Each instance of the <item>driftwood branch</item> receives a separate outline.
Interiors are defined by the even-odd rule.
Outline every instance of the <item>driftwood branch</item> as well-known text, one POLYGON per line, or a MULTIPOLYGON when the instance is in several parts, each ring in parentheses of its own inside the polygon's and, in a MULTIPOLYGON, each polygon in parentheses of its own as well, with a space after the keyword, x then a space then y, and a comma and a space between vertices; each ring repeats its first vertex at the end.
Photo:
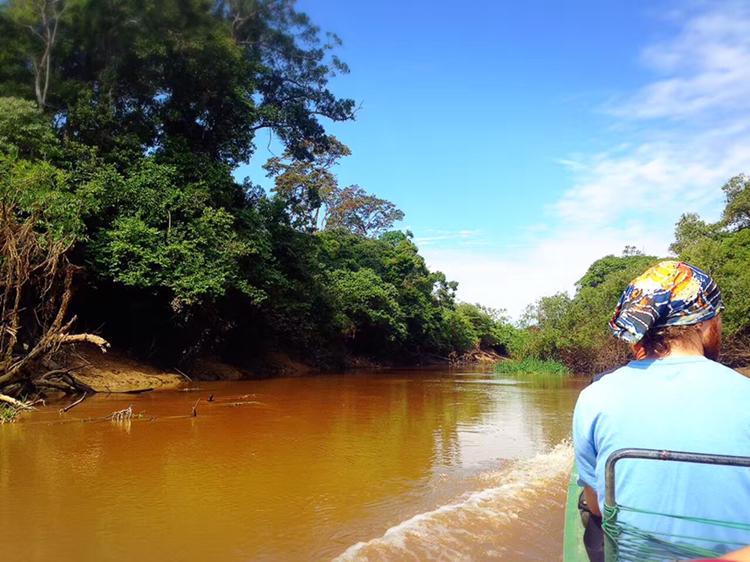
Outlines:
POLYGON ((128 421, 132 419, 133 415, 133 408, 132 404, 127 408, 114 412, 108 416, 103 419, 109 420, 116 421, 128 421))
POLYGON ((193 382, 191 378, 183 372, 177 368, 175 367, 174 366, 174 370, 179 374, 189 381, 189 382, 193 382))
POLYGON ((71 373, 72 369, 57 369, 48 372, 40 377, 31 382, 38 387, 44 387, 57 389, 69 394, 75 392, 82 392, 88 394, 92 394, 96 392, 88 385, 75 378, 71 373))
MULTIPOLYGON (((55 349, 58 345, 82 342, 87 342, 97 344, 104 353, 110 344, 101 337, 89 334, 73 334, 47 333, 29 353, 6 369, 4 374, 0 375, 0 385, 11 382, 20 375, 22 370, 25 366, 51 349, 55 349)), ((70 322, 64 327, 60 330, 64 330, 70 327, 70 322)))
POLYGON ((0 402, 6 403, 19 410, 33 410, 37 409, 30 404, 2 394, 0 394, 0 402))
POLYGON ((67 334, 58 336, 58 342, 61 344, 67 344, 83 342, 92 343, 100 347, 101 351, 105 354, 110 345, 108 342, 99 336, 88 334, 67 334))

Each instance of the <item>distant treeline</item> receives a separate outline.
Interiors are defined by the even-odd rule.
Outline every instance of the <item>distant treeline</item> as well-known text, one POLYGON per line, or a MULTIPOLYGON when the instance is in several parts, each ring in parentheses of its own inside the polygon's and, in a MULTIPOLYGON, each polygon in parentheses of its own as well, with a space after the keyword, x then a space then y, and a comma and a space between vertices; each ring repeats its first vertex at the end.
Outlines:
POLYGON ((335 53, 339 38, 321 30, 289 0, 148 0, 112 3, 95 0, 10 0, 0 3, 0 165, 2 244, 3 331, 0 337, 0 383, 20 379, 18 358, 27 353, 40 358, 75 331, 97 334, 135 356, 176 367, 208 354, 249 367, 266 353, 281 351, 322 367, 338 367, 357 359, 417 363, 425 358, 457 356, 478 347, 502 349, 509 328, 497 311, 455 302, 456 283, 427 268, 410 234, 391 230, 404 214, 392 204, 356 186, 339 186, 332 170, 349 149, 324 131, 324 122, 354 120, 355 101, 337 97, 327 88, 330 77, 349 70, 335 53), (284 153, 264 165, 275 186, 269 194, 248 179, 236 181, 234 171, 253 157, 257 142, 265 142, 269 131, 285 145, 284 153))
POLYGON ((632 247, 626 247, 621 257, 609 255, 594 262, 576 285, 576 291, 572 299, 566 292, 542 298, 526 309, 513 350, 516 356, 555 360, 563 362, 576 372, 588 373, 605 370, 625 363, 630 357, 628 347, 611 336, 607 324, 623 290, 631 280, 661 260, 678 258, 701 268, 711 275, 721 288, 726 309, 723 317, 724 335, 722 361, 735 366, 746 365, 750 360, 750 178, 739 174, 723 186, 725 205, 721 220, 711 224, 705 223, 695 214, 684 214, 676 226, 675 241, 670 247, 673 256, 665 258, 643 255, 632 247))

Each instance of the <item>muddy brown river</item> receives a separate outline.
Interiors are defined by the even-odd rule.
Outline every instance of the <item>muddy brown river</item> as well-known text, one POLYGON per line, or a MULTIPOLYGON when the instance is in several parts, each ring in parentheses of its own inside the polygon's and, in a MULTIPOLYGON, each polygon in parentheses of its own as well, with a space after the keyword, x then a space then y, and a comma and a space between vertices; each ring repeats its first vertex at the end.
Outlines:
POLYGON ((572 412, 581 384, 552 389, 472 371, 429 370, 351 374, 240 382, 201 383, 199 392, 164 391, 137 395, 96 395, 63 415, 56 404, 27 415, 14 424, 0 426, 0 527, 7 559, 30 561, 401 561, 560 560, 565 492, 573 455, 568 439, 572 412), (129 422, 95 420, 132 404, 138 417, 129 422), (198 397, 197 417, 188 417, 198 397))

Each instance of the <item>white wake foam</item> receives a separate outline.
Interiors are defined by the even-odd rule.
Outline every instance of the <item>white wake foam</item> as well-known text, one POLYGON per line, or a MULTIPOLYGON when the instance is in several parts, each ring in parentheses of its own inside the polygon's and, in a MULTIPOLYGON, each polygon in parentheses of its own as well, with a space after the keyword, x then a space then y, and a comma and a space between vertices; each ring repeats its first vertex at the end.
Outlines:
POLYGON ((572 465, 573 451, 571 443, 566 440, 548 451, 530 458, 520 459, 499 470, 486 473, 480 478, 491 487, 464 495, 455 502, 428 512, 418 514, 387 530, 382 537, 355 544, 336 558, 334 562, 414 560, 445 560, 456 561, 503 558, 518 530, 512 527, 520 511, 544 502, 552 486, 558 488, 566 481, 562 477, 569 474, 572 465))

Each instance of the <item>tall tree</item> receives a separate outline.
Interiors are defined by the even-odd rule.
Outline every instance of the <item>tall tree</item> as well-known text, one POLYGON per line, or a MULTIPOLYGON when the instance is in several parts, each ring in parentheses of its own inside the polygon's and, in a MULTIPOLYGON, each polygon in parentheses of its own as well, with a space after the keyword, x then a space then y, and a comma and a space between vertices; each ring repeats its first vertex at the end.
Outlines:
POLYGON ((30 66, 33 70, 34 90, 37 104, 40 109, 45 109, 50 86, 50 81, 54 67, 52 66, 53 52, 58 41, 58 33, 63 16, 68 6, 61 0, 9 0, 6 10, 7 17, 13 22, 28 32, 31 36, 31 41, 26 43, 28 49, 25 54, 30 66))
POLYGON ((274 179, 274 187, 271 191, 286 204, 293 227, 313 232, 323 226, 327 210, 334 195, 339 189, 337 179, 332 170, 340 158, 351 154, 350 150, 334 137, 329 137, 326 149, 317 148, 310 143, 312 159, 308 160, 295 159, 292 151, 286 151, 282 157, 271 157, 263 167, 269 176, 274 179))
POLYGON ((750 177, 740 174, 730 179, 722 188, 725 194, 726 205, 722 215, 723 223, 730 227, 737 229, 741 229, 750 227, 750 177))
POLYGON ((312 160, 297 160, 291 151, 286 151, 283 156, 270 158, 264 168, 275 184, 272 190, 285 204, 289 213, 291 224, 296 228, 311 232, 322 229, 343 229, 360 236, 376 238, 391 229, 395 223, 405 216, 393 203, 367 193, 356 185, 340 188, 333 168, 340 158, 351 154, 350 150, 332 135, 325 150, 310 145, 312 160))
POLYGON ((333 191, 328 202, 325 220, 325 228, 342 228, 361 236, 370 237, 378 237, 392 228, 395 222, 403 219, 404 213, 392 203, 368 193, 354 185, 343 189, 333 191))
POLYGON ((299 158, 312 158, 311 146, 325 149, 329 142, 319 118, 342 121, 354 118, 354 101, 338 98, 326 87, 330 78, 349 69, 331 52, 341 41, 312 24, 307 14, 297 11, 293 0, 222 1, 190 0, 13 0, 0 5, 1 28, 28 29, 28 36, 20 48, 16 37, 0 37, 0 57, 19 79, 25 66, 28 83, 34 83, 37 102, 55 113, 68 138, 99 148, 100 153, 123 165, 139 154, 150 151, 198 151, 231 165, 246 161, 253 153, 256 132, 267 127, 299 158))

